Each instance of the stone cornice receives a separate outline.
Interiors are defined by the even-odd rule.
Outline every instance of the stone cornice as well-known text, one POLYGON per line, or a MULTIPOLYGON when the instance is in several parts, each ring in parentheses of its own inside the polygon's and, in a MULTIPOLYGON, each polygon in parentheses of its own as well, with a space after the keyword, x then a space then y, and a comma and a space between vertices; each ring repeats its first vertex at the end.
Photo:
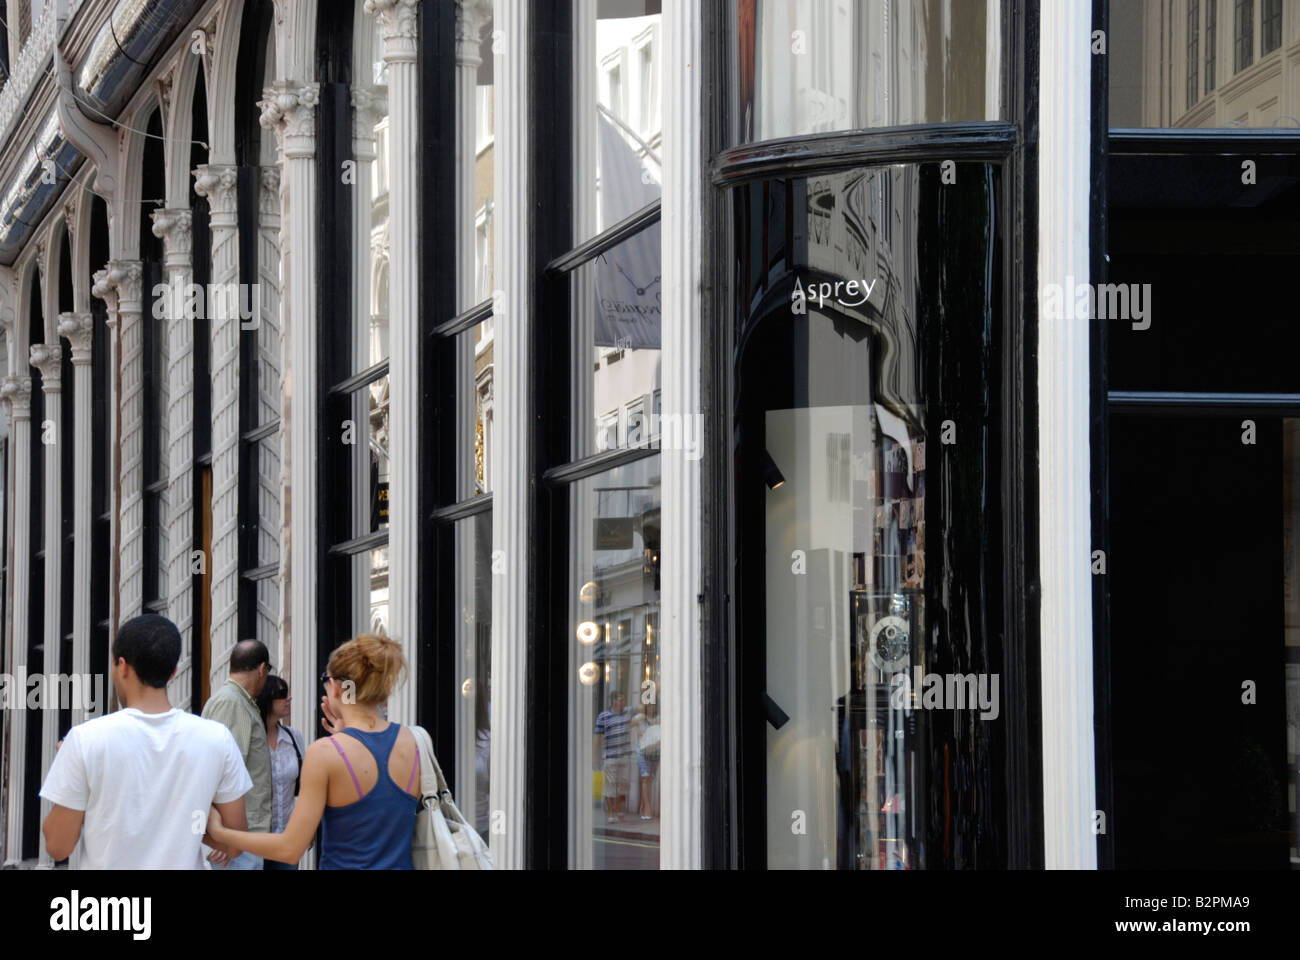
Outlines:
POLYGON ((57 329, 58 334, 69 341, 71 349, 71 358, 74 365, 90 364, 92 357, 93 335, 93 315, 89 312, 65 312, 60 314, 57 329))

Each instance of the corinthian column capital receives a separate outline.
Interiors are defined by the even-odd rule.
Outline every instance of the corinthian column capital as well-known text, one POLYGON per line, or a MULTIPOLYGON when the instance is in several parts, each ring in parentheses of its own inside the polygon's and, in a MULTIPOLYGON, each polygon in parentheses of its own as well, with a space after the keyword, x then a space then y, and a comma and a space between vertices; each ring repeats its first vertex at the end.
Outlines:
POLYGON ((456 34, 455 61, 458 66, 477 68, 482 62, 481 54, 482 28, 492 17, 492 0, 455 0, 456 14, 455 30, 456 34))
POLYGON ((109 304, 110 310, 139 308, 142 292, 142 267, 139 261, 112 260, 103 269, 95 273, 92 294, 109 304))
POLYGON ((205 164, 196 167, 192 172, 195 179, 195 193, 208 200, 209 208, 214 219, 222 217, 233 217, 237 215, 237 188, 238 178, 237 167, 233 165, 205 164))
POLYGON ((417 18, 419 0, 366 0, 364 9, 367 14, 381 17, 384 29, 384 58, 388 63, 409 62, 414 63, 416 58, 418 29, 417 18))
POLYGON ((68 340, 71 348, 71 358, 74 365, 81 365, 91 363, 93 339, 93 321, 92 314, 88 312, 65 312, 60 314, 57 331, 60 336, 68 340))
POLYGON ((264 90, 264 99, 258 104, 261 109, 260 125, 275 132, 281 149, 286 157, 312 157, 315 151, 315 109, 319 102, 319 84, 290 81, 279 81, 264 90))
POLYGON ((28 419, 30 415, 30 409, 32 385, 32 377, 8 375, 0 386, 0 400, 6 404, 12 420, 28 419))
POLYGON ((36 343, 30 346, 30 364, 41 372, 42 386, 46 392, 58 391, 60 386, 62 351, 61 344, 36 343))
POLYGON ((151 215, 153 221, 152 230, 154 235, 164 240, 165 260, 166 266, 170 268, 189 266, 192 243, 193 216, 190 208, 163 208, 154 210, 151 215))

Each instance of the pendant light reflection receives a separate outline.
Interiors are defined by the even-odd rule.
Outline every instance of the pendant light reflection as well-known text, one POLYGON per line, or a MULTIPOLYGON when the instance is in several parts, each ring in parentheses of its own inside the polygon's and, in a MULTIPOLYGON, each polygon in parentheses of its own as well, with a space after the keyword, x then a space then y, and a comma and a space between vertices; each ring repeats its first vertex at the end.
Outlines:
POLYGON ((598 676, 598 666, 593 662, 588 661, 580 666, 578 670, 579 679, 582 684, 589 686, 595 683, 598 676))
POLYGON ((761 470, 763 480, 772 491, 785 484, 785 478, 768 452, 764 449, 761 470))
POLYGON ((580 623, 577 628, 576 635, 579 642, 585 645, 590 645, 596 642, 599 636, 599 627, 592 621, 588 620, 580 623))

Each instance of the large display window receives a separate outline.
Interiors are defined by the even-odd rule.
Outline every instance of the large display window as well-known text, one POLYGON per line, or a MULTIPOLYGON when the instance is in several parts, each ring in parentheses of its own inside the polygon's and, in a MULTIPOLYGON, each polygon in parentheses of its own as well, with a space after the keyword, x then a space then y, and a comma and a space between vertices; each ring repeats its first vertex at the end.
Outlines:
POLYGON ((734 419, 737 562, 737 647, 741 668, 741 765, 750 856, 765 848, 766 867, 870 870, 995 865, 1002 856, 1001 786, 993 776, 1005 747, 1002 718, 1005 698, 1025 695, 1003 682, 1000 462, 1000 269, 1005 243, 998 214, 1002 172, 996 164, 960 163, 946 176, 938 162, 860 168, 824 175, 758 181, 734 190, 737 401, 734 419))

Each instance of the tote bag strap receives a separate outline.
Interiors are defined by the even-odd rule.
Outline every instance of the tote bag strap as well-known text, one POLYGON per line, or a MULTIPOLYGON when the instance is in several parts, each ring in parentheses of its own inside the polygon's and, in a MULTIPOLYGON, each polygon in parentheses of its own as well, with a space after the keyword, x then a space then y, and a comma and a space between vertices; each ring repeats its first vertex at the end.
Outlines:
POLYGON ((450 794, 447 782, 434 753, 431 738, 427 731, 415 724, 409 727, 415 739, 420 752, 421 768, 421 792, 424 797, 435 796, 439 799, 450 794))

